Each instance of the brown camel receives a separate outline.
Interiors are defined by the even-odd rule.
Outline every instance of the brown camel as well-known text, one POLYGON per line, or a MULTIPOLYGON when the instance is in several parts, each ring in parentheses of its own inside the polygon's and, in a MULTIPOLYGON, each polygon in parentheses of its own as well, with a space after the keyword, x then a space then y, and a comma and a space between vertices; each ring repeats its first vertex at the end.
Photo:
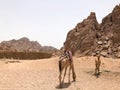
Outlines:
POLYGON ((98 78, 100 74, 100 66, 101 64, 100 55, 97 55, 97 59, 95 59, 95 74, 98 78))
POLYGON ((69 66, 69 73, 68 76, 69 74, 68 82, 70 85, 70 72, 72 69, 72 73, 73 81, 76 81, 76 75, 74 69, 73 59, 69 59, 64 55, 62 55, 59 59, 59 73, 60 71, 59 78, 60 88, 62 88, 62 83, 63 85, 66 74, 67 69, 69 66), (62 74, 63 70, 64 72, 63 81, 62 78, 62 74), (64 70, 65 68, 65 72, 64 70))

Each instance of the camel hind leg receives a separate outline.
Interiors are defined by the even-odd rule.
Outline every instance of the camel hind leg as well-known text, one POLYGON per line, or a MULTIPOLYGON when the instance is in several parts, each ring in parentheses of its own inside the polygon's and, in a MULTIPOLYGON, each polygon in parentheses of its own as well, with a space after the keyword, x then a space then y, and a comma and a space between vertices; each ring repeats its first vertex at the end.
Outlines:
POLYGON ((72 68, 72 72, 73 76, 71 77, 73 77, 73 81, 76 81, 76 75, 74 69, 74 65, 72 68))
POLYGON ((95 75, 98 77, 100 74, 100 69, 101 61, 99 56, 96 61, 95 59, 95 75))
POLYGON ((69 68, 69 72, 68 77, 69 75, 68 80, 69 85, 70 83, 70 76, 71 66, 71 64, 69 68))
POLYGON ((62 79, 61 74, 60 72, 59 78, 60 88, 62 88, 62 84, 61 79, 62 79))
POLYGON ((73 61, 71 63, 72 75, 73 81, 76 81, 76 73, 75 73, 73 61))
POLYGON ((59 61, 59 69, 60 73, 59 78, 60 88, 62 88, 62 83, 63 85, 64 81, 65 78, 68 65, 68 62, 64 62, 60 61, 62 62, 59 61), (64 70, 65 67, 64 77, 63 75, 63 81, 62 78, 62 74, 64 70))
POLYGON ((65 67, 64 76, 62 82, 63 83, 64 83, 65 75, 66 77, 67 66, 65 67))
POLYGON ((62 76, 62 61, 59 61, 59 72, 60 72, 59 76, 59 80, 60 88, 62 88, 62 80, 61 82, 62 76))

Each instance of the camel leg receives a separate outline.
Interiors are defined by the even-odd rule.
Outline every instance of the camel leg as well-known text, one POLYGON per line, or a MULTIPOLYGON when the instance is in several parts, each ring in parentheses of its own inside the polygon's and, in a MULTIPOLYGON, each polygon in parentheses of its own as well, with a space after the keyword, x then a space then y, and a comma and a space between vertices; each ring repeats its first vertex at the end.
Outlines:
POLYGON ((101 63, 100 56, 98 56, 98 75, 100 75, 100 67, 101 63))
POLYGON ((62 75, 61 77, 62 73, 61 71, 59 77, 60 88, 62 88, 62 81, 61 83, 62 75))
POLYGON ((96 73, 96 75, 99 75, 99 66, 97 62, 96 73))
POLYGON ((96 68, 95 69, 95 74, 98 78, 98 75, 100 75, 100 67, 101 61, 100 60, 96 60, 95 63, 96 68))
POLYGON ((97 75, 97 61, 95 61, 95 75, 97 75))
POLYGON ((100 75, 100 69, 101 61, 99 59, 98 64, 99 62, 98 67, 98 72, 100 75))
POLYGON ((70 65, 69 69, 69 73, 68 76, 69 74, 68 83, 70 83, 70 77, 71 65, 70 65))
POLYGON ((61 68, 60 72, 59 77, 60 88, 62 88, 62 76, 63 68, 61 63, 61 68))
MULTIPOLYGON (((63 82, 62 79, 62 73, 65 67, 65 72, 66 72, 67 68, 67 63, 68 65, 67 61, 66 63, 63 64, 62 62, 62 68, 60 72, 59 78, 60 88, 62 88, 62 84, 64 81, 64 79, 63 79, 63 82)), ((65 78, 65 74, 67 73, 65 73, 64 72, 64 77, 63 78, 64 78, 65 78)))
POLYGON ((67 66, 65 68, 64 76, 62 82, 63 83, 64 83, 65 75, 66 77, 67 66))
POLYGON ((97 75, 97 68, 95 68, 95 75, 97 75))
POLYGON ((95 60, 95 75, 98 75, 98 68, 99 68, 98 64, 98 60, 95 60))
POLYGON ((71 65, 72 71, 73 82, 74 81, 76 81, 76 76, 74 68, 74 66, 73 61, 71 65))

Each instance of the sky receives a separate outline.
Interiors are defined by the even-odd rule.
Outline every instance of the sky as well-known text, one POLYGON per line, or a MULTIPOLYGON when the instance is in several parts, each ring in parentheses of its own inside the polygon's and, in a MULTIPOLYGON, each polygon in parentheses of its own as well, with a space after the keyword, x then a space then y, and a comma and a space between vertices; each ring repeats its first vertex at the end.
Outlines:
POLYGON ((81 22, 90 15, 90 12, 95 12, 98 22, 101 23, 103 17, 104 17, 110 13, 111 13, 113 9, 116 5, 120 4, 120 0, 0 0, 0 42, 3 41, 7 41, 13 39, 19 39, 23 37, 27 37, 28 38, 32 41, 37 41, 43 46, 52 46, 59 49, 60 48, 62 47, 64 42, 65 42, 67 35, 68 32, 75 27, 77 23, 81 22))

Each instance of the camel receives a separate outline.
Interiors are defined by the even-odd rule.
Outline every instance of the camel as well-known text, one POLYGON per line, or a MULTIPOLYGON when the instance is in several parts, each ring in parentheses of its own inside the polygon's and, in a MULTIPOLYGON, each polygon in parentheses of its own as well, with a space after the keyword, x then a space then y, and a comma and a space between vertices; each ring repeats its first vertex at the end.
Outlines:
POLYGON ((70 85, 70 72, 72 69, 72 73, 73 81, 76 81, 76 76, 74 68, 73 59, 68 59, 65 55, 61 55, 63 56, 60 56, 59 61, 59 73, 60 71, 59 78, 60 88, 62 88, 62 83, 63 85, 66 74, 67 69, 69 66, 69 73, 68 76, 69 74, 68 82, 70 85), (62 78, 62 74, 63 70, 64 72, 63 81, 62 78))
POLYGON ((98 77, 100 74, 100 66, 101 64, 100 55, 97 55, 97 59, 95 59, 95 75, 98 77))

